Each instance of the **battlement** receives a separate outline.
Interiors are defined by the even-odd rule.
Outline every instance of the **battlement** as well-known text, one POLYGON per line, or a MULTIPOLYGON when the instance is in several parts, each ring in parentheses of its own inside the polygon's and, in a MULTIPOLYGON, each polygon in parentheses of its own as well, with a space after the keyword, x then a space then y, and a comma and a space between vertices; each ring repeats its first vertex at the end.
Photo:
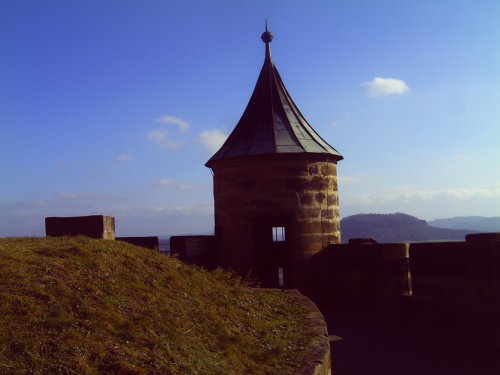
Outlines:
POLYGON ((93 215, 89 216, 69 217, 46 217, 45 222, 46 236, 53 236, 57 237, 62 236, 71 236, 84 235, 92 238, 114 240, 115 238, 115 218, 110 216, 98 215, 93 215))

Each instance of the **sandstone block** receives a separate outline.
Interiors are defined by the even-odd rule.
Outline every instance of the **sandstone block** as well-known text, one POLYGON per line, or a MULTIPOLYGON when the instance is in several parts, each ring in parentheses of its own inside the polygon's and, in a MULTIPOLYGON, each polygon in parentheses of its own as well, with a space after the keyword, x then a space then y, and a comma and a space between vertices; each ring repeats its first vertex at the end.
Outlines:
POLYGON ((93 215, 91 216, 69 217, 49 217, 45 218, 46 236, 73 236, 84 235, 92 238, 114 240, 115 238, 115 218, 110 216, 98 215, 93 215))

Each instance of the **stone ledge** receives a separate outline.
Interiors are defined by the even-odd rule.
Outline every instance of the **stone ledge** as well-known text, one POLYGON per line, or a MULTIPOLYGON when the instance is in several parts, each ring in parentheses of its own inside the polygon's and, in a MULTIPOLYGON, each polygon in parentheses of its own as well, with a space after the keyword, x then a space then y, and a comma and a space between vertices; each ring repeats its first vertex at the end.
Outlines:
POLYGON ((306 315, 308 327, 308 333, 311 338, 301 366, 295 373, 295 375, 331 375, 331 368, 330 345, 326 323, 323 315, 314 303, 308 298, 295 289, 264 289, 271 291, 279 291, 287 293, 291 295, 298 305, 299 303, 310 311, 306 315))

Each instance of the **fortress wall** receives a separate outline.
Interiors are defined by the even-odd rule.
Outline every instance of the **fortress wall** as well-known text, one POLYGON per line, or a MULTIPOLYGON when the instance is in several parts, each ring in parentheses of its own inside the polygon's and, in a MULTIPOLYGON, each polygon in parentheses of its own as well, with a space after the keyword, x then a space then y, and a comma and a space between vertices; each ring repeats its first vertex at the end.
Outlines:
POLYGON ((465 242, 419 243, 410 244, 410 264, 413 286, 413 296, 406 309, 406 317, 421 329, 466 338, 476 344, 496 345, 500 348, 500 274, 500 235, 478 234, 467 238, 465 242))
POLYGON ((92 238, 114 240, 115 238, 115 218, 110 216, 98 215, 90 215, 92 216, 68 217, 46 217, 45 222, 46 236, 73 236, 84 235, 92 238))
POLYGON ((428 298, 448 299, 459 298, 470 298, 465 291, 468 281, 468 250, 466 242, 437 242, 435 243, 414 243, 410 245, 410 266, 412 278, 412 290, 414 296, 428 298))
POLYGON ((185 263, 190 264, 195 264, 206 268, 210 270, 215 268, 218 266, 216 252, 216 238, 212 235, 200 235, 196 236, 174 236, 170 237, 170 247, 171 255, 176 256, 185 263))
POLYGON ((474 237, 464 242, 416 243, 410 245, 410 265, 413 287, 413 296, 418 297, 481 304, 500 304, 500 296, 498 292, 500 279, 500 241, 483 240, 479 237, 474 237))
POLYGON ((115 240, 120 241, 126 242, 134 245, 158 251, 159 249, 159 240, 157 236, 145 236, 141 237, 116 237, 115 240))
POLYGON ((369 301, 378 303, 382 301, 394 299, 402 295, 408 295, 410 291, 410 283, 408 271, 408 243, 377 244, 373 243, 353 242, 349 244, 337 244, 328 246, 324 250, 327 255, 327 288, 330 299, 334 304, 361 304, 369 301))
POLYGON ((425 331, 466 339, 475 345, 500 346, 500 234, 479 234, 468 236, 465 242, 400 243, 378 244, 367 241, 352 241, 348 244, 330 245, 323 250, 326 255, 328 275, 325 290, 331 306, 345 306, 379 313, 389 319, 395 319, 402 324, 407 324, 425 331))

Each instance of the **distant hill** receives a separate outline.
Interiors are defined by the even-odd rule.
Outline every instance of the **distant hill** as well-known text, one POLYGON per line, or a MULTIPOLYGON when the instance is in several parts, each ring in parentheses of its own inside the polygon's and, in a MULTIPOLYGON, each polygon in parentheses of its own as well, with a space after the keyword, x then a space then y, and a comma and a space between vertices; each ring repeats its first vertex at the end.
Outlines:
POLYGON ((379 242, 402 242, 421 241, 444 240, 464 240, 466 234, 477 232, 473 230, 451 229, 432 227, 425 221, 409 215, 401 213, 396 213, 392 214, 360 214, 347 217, 341 220, 341 234, 343 242, 347 242, 351 238, 372 238, 379 242))
POLYGON ((428 222, 428 224, 434 227, 442 228, 455 229, 464 229, 483 232, 500 232, 500 217, 467 216, 462 217, 458 217, 439 219, 433 220, 428 222))

